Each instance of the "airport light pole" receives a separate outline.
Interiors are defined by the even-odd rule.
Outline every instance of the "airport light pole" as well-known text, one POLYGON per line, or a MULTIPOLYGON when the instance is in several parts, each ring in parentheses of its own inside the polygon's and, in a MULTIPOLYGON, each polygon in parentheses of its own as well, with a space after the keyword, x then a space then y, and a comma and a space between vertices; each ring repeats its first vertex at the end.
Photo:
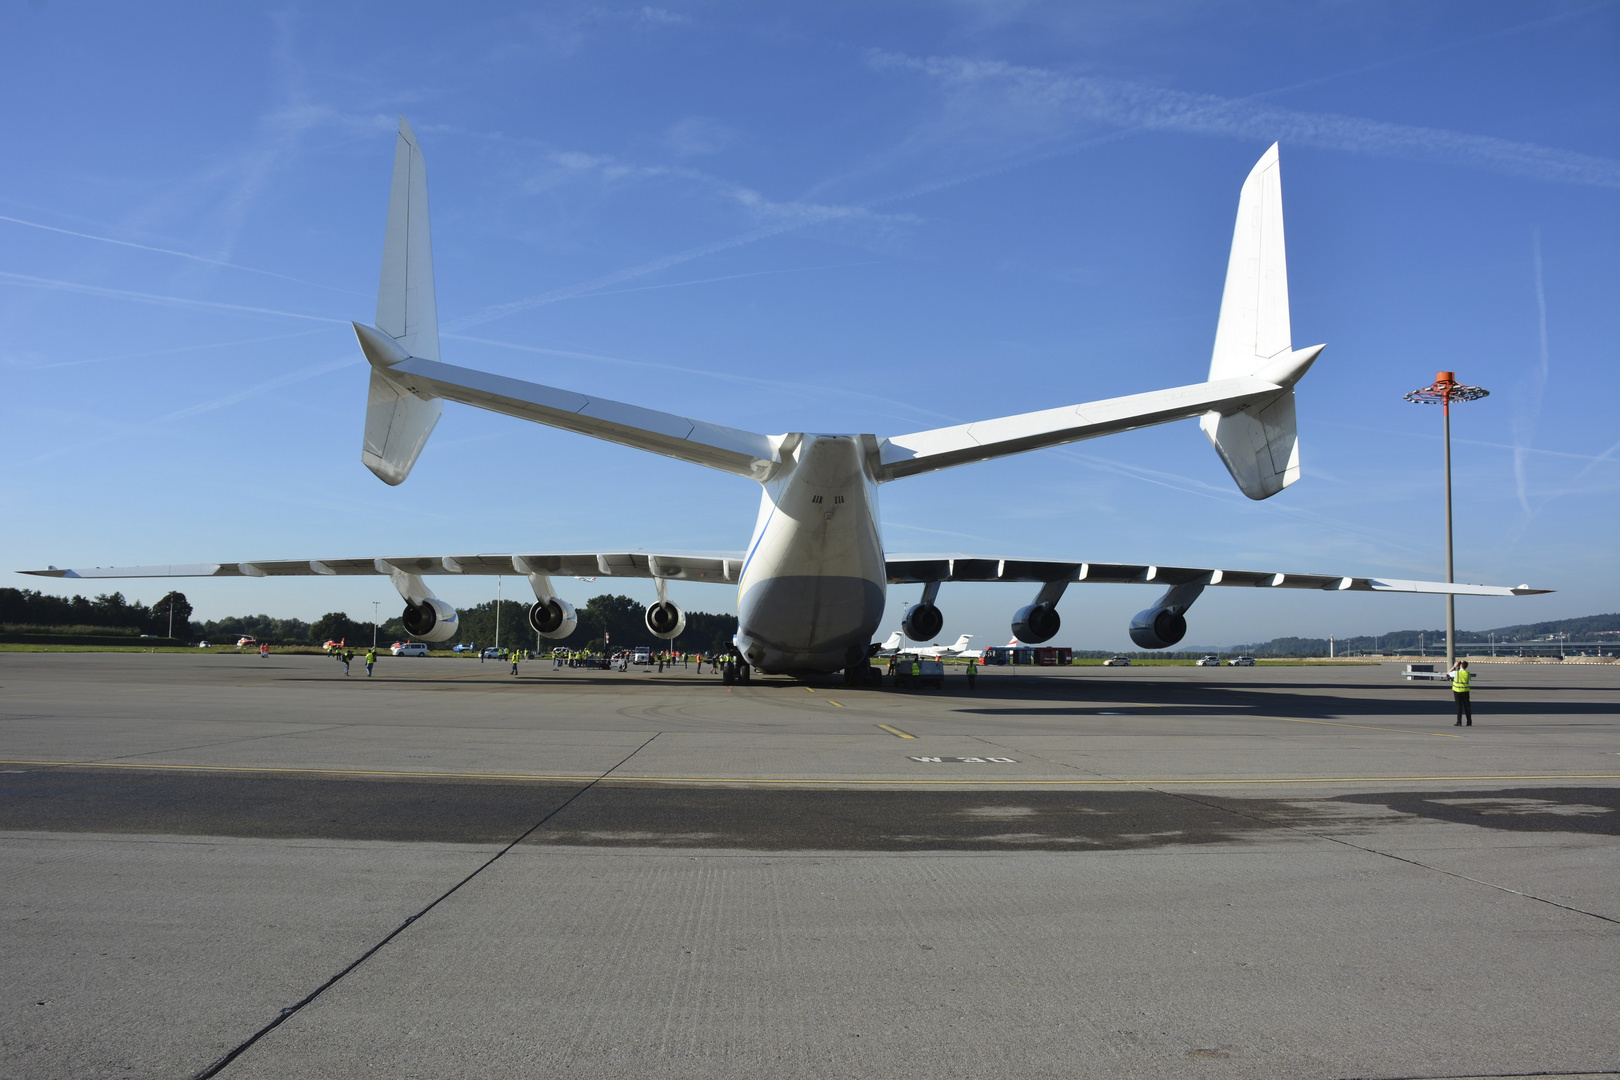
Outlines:
POLYGON ((379 633, 380 617, 380 601, 374 601, 374 630, 373 651, 377 646, 379 633))
MULTIPOLYGON (((1450 405, 1453 401, 1460 402, 1472 401, 1488 396, 1489 390, 1457 383, 1453 372, 1442 371, 1437 374, 1434 383, 1406 394, 1406 401, 1421 404, 1442 403, 1444 440, 1446 581, 1454 583, 1452 488, 1452 471, 1450 405)), ((1448 668, 1455 663, 1455 594, 1449 592, 1446 596, 1446 651, 1448 668)))

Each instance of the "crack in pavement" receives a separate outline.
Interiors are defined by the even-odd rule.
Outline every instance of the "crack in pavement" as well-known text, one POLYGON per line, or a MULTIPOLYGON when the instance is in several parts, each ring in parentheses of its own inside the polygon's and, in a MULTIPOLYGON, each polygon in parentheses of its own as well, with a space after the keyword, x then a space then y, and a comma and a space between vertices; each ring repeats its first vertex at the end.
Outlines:
POLYGON ((474 879, 565 809, 611 775, 658 737, 661 732, 656 733, 607 770, 587 783, 478 867, 402 923, 345 967, 293 1005, 282 1009, 276 1017, 206 1068, 195 1074, 194 1080, 210 1080, 265 1036, 310 1004, 360 966, 430 911, 474 879))

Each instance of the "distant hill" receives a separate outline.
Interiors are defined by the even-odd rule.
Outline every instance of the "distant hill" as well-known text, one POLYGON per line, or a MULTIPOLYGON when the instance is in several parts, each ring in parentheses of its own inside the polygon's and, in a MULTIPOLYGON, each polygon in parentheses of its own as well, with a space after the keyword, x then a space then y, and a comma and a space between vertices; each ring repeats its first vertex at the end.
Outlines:
MULTIPOLYGON (((1458 630, 1457 644, 1480 645, 1494 641, 1498 649, 1533 645, 1543 649, 1556 643, 1556 635, 1566 635, 1569 642, 1603 641, 1620 649, 1620 612, 1528 624, 1519 624, 1482 631, 1458 630)), ((1443 629, 1399 630, 1376 636, 1359 636, 1334 639, 1333 648, 1340 656, 1361 652, 1403 653, 1419 651, 1420 642, 1430 650, 1444 647, 1445 633, 1443 629)), ((1327 638, 1280 637, 1268 641, 1225 647, 1220 652, 1276 656, 1325 656, 1330 649, 1327 638)))

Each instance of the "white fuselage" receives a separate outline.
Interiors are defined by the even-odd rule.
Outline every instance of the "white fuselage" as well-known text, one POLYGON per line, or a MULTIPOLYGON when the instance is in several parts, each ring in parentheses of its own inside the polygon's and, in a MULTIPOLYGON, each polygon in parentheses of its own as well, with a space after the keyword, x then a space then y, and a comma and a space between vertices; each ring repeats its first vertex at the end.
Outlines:
POLYGON ((876 484, 866 470, 867 451, 861 436, 835 435, 790 436, 782 445, 782 464, 764 485, 758 521, 743 564, 738 587, 738 649, 750 665, 763 672, 836 671, 864 657, 884 611, 887 575, 877 516, 876 484))

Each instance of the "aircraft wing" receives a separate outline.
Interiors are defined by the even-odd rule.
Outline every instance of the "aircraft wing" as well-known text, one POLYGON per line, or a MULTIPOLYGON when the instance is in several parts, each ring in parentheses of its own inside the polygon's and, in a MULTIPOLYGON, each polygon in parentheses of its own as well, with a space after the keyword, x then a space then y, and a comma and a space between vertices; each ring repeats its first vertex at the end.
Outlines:
POLYGON ((1307 589, 1330 591, 1359 591, 1496 596, 1534 595, 1553 591, 1521 585, 1514 587, 1369 577, 1133 564, 1051 561, 956 555, 890 555, 886 558, 888 581, 892 584, 941 582, 1120 583, 1141 583, 1165 586, 1190 585, 1307 589))
POLYGON ((396 570, 415 575, 522 575, 534 573, 562 576, 651 578, 736 583, 745 557, 740 553, 575 552, 571 553, 528 553, 280 560, 276 559, 212 563, 32 570, 21 572, 44 577, 87 579, 203 577, 249 577, 391 575, 396 570))

